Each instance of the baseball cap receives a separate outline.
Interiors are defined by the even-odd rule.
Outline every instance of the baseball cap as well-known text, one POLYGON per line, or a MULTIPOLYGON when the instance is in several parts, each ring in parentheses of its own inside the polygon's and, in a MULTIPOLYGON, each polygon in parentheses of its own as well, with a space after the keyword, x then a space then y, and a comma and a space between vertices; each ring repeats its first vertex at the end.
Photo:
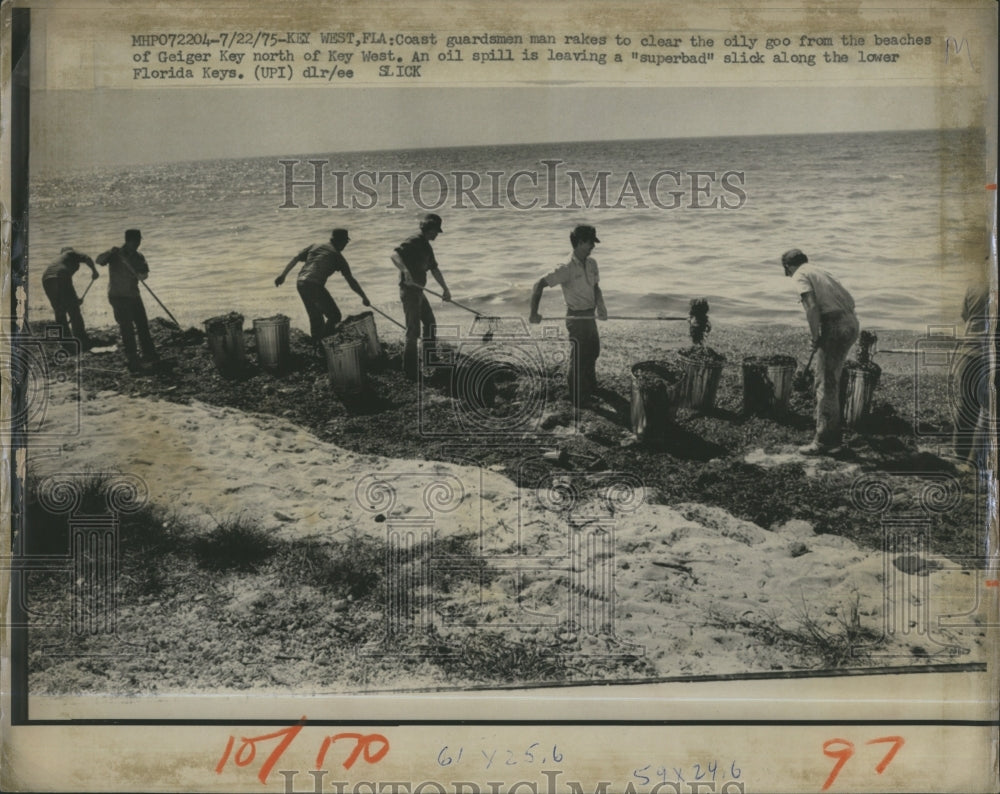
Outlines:
POLYGON ((591 241, 595 243, 599 243, 601 242, 597 236, 596 229, 594 226, 588 225, 577 225, 573 231, 572 236, 579 241, 591 241))
POLYGON ((428 228, 436 228, 439 233, 443 233, 442 226, 442 220, 439 215, 432 213, 427 213, 422 219, 420 225, 421 229, 428 228))

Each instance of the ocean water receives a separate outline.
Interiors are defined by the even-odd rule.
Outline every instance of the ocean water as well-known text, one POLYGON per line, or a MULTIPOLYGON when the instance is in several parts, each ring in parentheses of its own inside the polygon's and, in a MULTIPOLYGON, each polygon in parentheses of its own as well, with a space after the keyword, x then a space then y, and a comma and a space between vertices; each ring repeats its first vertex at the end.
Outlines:
MULTIPOLYGON (((29 318, 50 318, 40 281, 42 270, 66 244, 93 255, 122 241, 124 228, 141 227, 151 272, 148 284, 185 327, 232 310, 251 318, 283 313, 304 329, 308 324, 291 276, 281 289, 272 282, 291 257, 309 243, 326 241, 333 226, 348 227, 353 239, 343 253, 376 306, 401 320, 396 271, 389 260, 393 247, 415 231, 423 210, 405 178, 396 196, 387 177, 372 190, 376 177, 358 174, 367 171, 442 174, 448 192, 438 212, 444 218, 444 232, 433 245, 454 299, 488 314, 526 317, 533 282, 570 256, 569 231, 578 222, 596 225, 601 242, 594 252, 610 314, 636 316, 686 313, 690 298, 708 298, 715 327, 804 323, 802 309, 778 262, 784 249, 801 247, 814 263, 833 272, 854 295, 863 327, 920 330, 931 324, 957 324, 963 294, 986 239, 982 137, 968 131, 907 132, 568 143, 356 153, 328 153, 175 163, 48 173, 32 168, 29 207, 29 318), (324 199, 328 207, 314 209, 312 188, 295 188, 296 208, 287 208, 283 159, 299 160, 293 176, 302 181, 314 175, 307 159, 325 160, 324 199), (607 199, 584 196, 606 171, 607 199), (480 186, 457 201, 455 187, 479 178, 480 186), (683 175, 660 177, 654 203, 649 181, 665 170, 683 175), (344 172, 342 197, 332 172, 344 172)), ((113 325, 104 276, 85 299, 84 316, 90 327, 113 325)), ((328 285, 346 315, 362 310, 360 301, 336 274, 328 285)), ((467 325, 472 315, 433 299, 441 323, 467 325)), ((440 201, 438 178, 425 175, 418 196, 428 206, 440 201)), ((562 300, 555 289, 544 294, 542 315, 562 315, 562 300)), ((75 280, 81 294, 89 277, 84 267, 75 280)), ((146 293, 147 312, 163 315, 146 293)))

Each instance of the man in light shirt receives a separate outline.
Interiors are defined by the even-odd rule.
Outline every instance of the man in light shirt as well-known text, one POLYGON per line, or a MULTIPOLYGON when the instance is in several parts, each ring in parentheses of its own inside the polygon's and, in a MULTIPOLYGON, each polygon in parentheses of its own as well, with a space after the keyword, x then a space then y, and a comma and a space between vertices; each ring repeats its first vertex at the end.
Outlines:
POLYGON ((569 261, 554 270, 535 284, 531 300, 530 322, 537 324, 542 319, 538 311, 542 292, 545 287, 561 286, 566 305, 566 324, 571 342, 571 356, 568 374, 569 398, 576 405, 588 405, 597 387, 595 365, 600 352, 600 341, 595 319, 607 320, 607 313, 600 287, 597 263, 590 255, 599 239, 593 226, 579 224, 570 235, 573 253, 569 261))
POLYGON ((791 249, 781 256, 786 277, 792 277, 805 310, 816 356, 816 428, 814 441, 798 450, 805 455, 835 454, 840 451, 841 433, 840 381, 848 352, 858 338, 859 328, 854 301, 849 292, 827 271, 809 264, 807 256, 800 249, 791 249))

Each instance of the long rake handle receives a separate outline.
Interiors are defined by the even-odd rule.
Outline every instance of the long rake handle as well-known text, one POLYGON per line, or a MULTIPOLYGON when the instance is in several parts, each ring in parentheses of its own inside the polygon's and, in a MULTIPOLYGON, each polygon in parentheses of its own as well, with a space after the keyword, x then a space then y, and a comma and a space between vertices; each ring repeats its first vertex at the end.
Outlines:
MULTIPOLYGON (((688 321, 690 316, 620 316, 610 315, 605 319, 609 320, 632 321, 688 321)), ((542 322, 547 322, 565 320, 569 320, 592 319, 585 316, 566 316, 564 317, 549 317, 543 318, 542 322)))
MULTIPOLYGON (((481 313, 454 300, 448 301, 449 302, 473 314, 477 317, 486 317, 488 316, 481 313)), ((413 285, 418 287, 425 292, 441 299, 444 300, 443 295, 425 287, 418 285, 413 285)))
POLYGON ((82 303, 93 284, 96 279, 91 279, 84 291, 79 300, 82 303))
POLYGON ((122 256, 121 259, 127 269, 147 290, 178 328, 181 328, 180 324, 174 316, 153 291, 146 283, 145 280, 140 279, 131 266, 122 256))
POLYGON ((370 308, 404 330, 405 330, 405 325, 401 323, 392 317, 371 304, 370 303, 369 308, 370 308))

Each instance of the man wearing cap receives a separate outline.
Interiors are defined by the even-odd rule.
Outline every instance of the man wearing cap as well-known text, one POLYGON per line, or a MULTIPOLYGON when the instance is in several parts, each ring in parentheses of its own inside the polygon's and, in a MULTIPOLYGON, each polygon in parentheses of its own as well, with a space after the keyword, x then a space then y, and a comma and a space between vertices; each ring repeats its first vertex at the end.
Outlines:
POLYGON ((607 313, 600 287, 597 263, 590 255, 599 239, 593 226, 579 225, 569 234, 573 253, 569 261, 554 270, 535 284, 531 298, 530 323, 541 323, 541 316, 538 312, 542 292, 545 287, 561 286, 567 309, 566 325, 571 343, 571 355, 568 378, 570 400, 577 405, 585 405, 590 401, 597 387, 595 366, 600 352, 600 342, 595 317, 606 321, 607 313))
POLYGON ((786 277, 792 277, 806 313, 816 357, 816 427, 814 441, 798 450, 804 455, 834 454, 840 451, 841 433, 840 380, 849 349, 858 338, 859 328, 854 301, 849 292, 827 271, 809 264, 807 256, 800 249, 791 249, 781 256, 786 277))
POLYGON ((149 329, 147 316, 138 286, 139 281, 148 278, 149 268, 145 257, 137 250, 142 240, 141 232, 137 229, 128 229, 125 233, 125 244, 121 247, 114 247, 100 254, 96 260, 97 264, 109 267, 108 298, 119 328, 129 370, 133 372, 141 371, 136 343, 137 336, 142 350, 143 358, 153 363, 159 360, 149 329))
POLYGON ((309 318, 312 341, 318 347, 321 339, 332 333, 342 318, 340 310, 325 285, 330 275, 339 271, 353 291, 361 297, 364 306, 369 306, 370 302, 362 288, 354 278, 347 262, 341 252, 349 241, 348 230, 336 227, 332 232, 330 242, 308 246, 291 259, 282 272, 275 280, 275 285, 281 287, 289 271, 300 261, 305 263, 298 275, 297 288, 309 318))
POLYGON ((442 219, 436 214, 431 213, 424 216, 420 224, 420 233, 409 238, 395 248, 391 258, 400 273, 399 288, 405 317, 406 337, 403 358, 403 371, 409 379, 415 380, 417 376, 417 340, 421 338, 422 326, 425 350, 435 342, 435 317, 423 289, 426 285, 428 271, 442 288, 443 301, 451 301, 451 294, 440 271, 431 244, 442 231, 442 219))
POLYGON ((76 251, 71 247, 62 247, 59 258, 44 271, 42 279, 42 286, 54 311, 56 323, 62 327, 64 336, 69 336, 70 330, 84 350, 90 346, 80 308, 82 301, 77 295, 72 280, 81 263, 87 263, 95 280, 99 277, 94 261, 87 255, 76 251))

